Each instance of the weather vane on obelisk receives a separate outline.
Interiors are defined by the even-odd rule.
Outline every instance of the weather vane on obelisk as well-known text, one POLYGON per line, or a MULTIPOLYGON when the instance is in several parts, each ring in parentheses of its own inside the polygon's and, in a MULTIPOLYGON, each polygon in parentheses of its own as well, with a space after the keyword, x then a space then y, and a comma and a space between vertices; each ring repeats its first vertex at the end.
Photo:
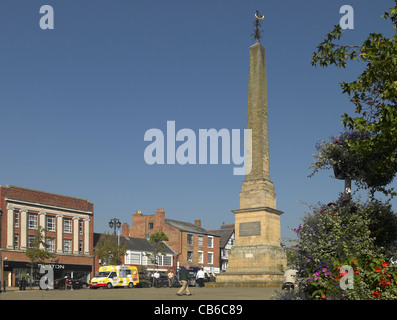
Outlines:
POLYGON ((262 15, 261 15, 257 9, 255 15, 255 21, 254 19, 253 24, 255 28, 254 33, 250 36, 253 36, 254 40, 256 40, 256 42, 259 42, 262 37, 263 30, 260 30, 261 24, 262 26, 262 20, 266 17, 262 15))

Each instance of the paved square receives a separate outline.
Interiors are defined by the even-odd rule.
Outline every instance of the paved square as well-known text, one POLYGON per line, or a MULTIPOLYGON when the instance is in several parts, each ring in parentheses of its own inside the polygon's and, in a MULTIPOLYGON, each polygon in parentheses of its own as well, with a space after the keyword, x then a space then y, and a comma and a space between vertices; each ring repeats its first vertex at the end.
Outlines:
POLYGON ((130 289, 126 288, 100 289, 62 290, 29 290, 23 291, 11 290, 0 293, 0 300, 178 300, 182 301, 193 300, 271 300, 276 291, 280 291, 280 288, 205 288, 191 287, 192 296, 176 296, 177 288, 134 288, 130 289))

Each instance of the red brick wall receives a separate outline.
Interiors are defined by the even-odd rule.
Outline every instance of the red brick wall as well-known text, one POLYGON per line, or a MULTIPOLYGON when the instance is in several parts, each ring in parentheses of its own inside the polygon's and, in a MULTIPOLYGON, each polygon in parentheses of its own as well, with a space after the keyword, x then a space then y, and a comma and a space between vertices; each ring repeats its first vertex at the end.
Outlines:
MULTIPOLYGON (((73 209, 93 212, 94 208, 93 203, 87 200, 66 196, 25 188, 6 185, 8 186, 0 186, 0 207, 3 212, 1 219, 1 223, 0 248, 6 248, 7 234, 6 226, 7 224, 7 219, 6 215, 7 211, 7 203, 5 198, 8 198, 36 203, 73 209)), ((89 243, 90 241, 89 251, 92 255, 93 249, 93 234, 94 222, 93 215, 90 215, 90 228, 89 243)), ((32 230, 28 230, 28 235, 35 232, 32 230)), ((66 234, 64 238, 67 238, 66 234)))
MULTIPOLYGON (((7 202, 5 198, 24 201, 46 205, 91 212, 93 213, 94 207, 93 203, 87 200, 45 192, 12 186, 0 186, 0 207, 3 212, 1 216, 1 221, 0 230, 1 234, 0 239, 0 248, 6 248, 7 242, 7 202)), ((94 257, 90 256, 75 254, 56 254, 56 263, 92 265, 94 264, 94 257)), ((10 261, 28 261, 28 260, 24 252, 12 250, 8 250, 2 251, 2 259, 6 257, 10 261)), ((93 214, 87 215, 90 219, 89 248, 89 254, 93 255, 93 239, 94 223, 93 214)), ((63 239, 72 239, 72 234, 63 234, 63 239)), ((34 234, 34 230, 27 229, 27 235, 34 234)), ((56 239, 56 232, 49 232, 49 235, 56 239)), ((20 232, 19 227, 14 229, 14 234, 18 234, 20 232)), ((84 240, 84 235, 79 235, 79 240, 84 240)), ((30 210, 31 213, 39 213, 32 210, 30 210)), ((73 222, 72 224, 72 229, 75 227, 73 222)), ((55 227, 56 231, 58 227, 56 223, 55 227)), ((55 241, 55 248, 57 245, 57 241, 55 241)), ((69 217, 66 213, 64 217, 69 217)), ((85 231, 84 226, 83 228, 83 234, 85 231)))
MULTIPOLYGON (((144 215, 139 212, 132 215, 132 226, 129 230, 129 237, 146 238, 146 233, 148 232, 149 236, 153 233, 163 231, 168 237, 167 245, 178 255, 177 260, 179 262, 179 266, 183 266, 187 264, 187 250, 193 250, 193 262, 188 264, 192 266, 207 266, 218 267, 220 266, 219 259, 220 255, 219 242, 219 237, 213 236, 213 248, 208 248, 208 236, 204 234, 203 241, 203 247, 198 247, 198 234, 193 233, 193 246, 187 246, 187 233, 179 231, 179 230, 165 223, 165 213, 163 209, 158 209, 154 215, 144 215), (202 264, 198 262, 198 251, 203 251, 204 260, 202 264), (213 264, 209 265, 207 259, 209 251, 213 253, 213 264), (153 223, 153 229, 148 229, 149 223, 153 223)), ((199 220, 195 220, 195 224, 201 226, 201 222, 199 220)))

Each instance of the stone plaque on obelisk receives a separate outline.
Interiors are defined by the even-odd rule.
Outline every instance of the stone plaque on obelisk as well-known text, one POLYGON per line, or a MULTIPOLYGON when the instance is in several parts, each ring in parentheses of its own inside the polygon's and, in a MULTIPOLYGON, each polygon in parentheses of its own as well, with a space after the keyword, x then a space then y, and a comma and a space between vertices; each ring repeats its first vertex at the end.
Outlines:
POLYGON ((256 28, 254 36, 256 43, 249 48, 249 74, 248 97, 247 129, 251 129, 252 142, 247 144, 246 163, 251 163, 250 172, 246 172, 245 179, 242 184, 240 195, 240 209, 233 211, 235 215, 235 245, 229 253, 227 272, 217 275, 217 283, 228 285, 268 286, 280 286, 282 282, 286 260, 286 255, 280 243, 280 216, 282 212, 276 209, 276 197, 274 185, 270 179, 269 152, 267 84, 266 69, 265 48, 259 43, 260 35, 259 27, 263 18, 257 10, 255 24, 256 28))

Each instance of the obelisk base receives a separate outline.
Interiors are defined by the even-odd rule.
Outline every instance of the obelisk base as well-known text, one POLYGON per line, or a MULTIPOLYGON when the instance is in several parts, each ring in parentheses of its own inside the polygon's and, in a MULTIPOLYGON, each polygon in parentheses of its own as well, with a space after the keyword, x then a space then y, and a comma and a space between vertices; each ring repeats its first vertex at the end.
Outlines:
POLYGON ((282 287, 286 263, 286 255, 284 249, 280 246, 261 244, 256 245, 235 245, 231 250, 229 254, 229 259, 227 271, 216 276, 216 286, 247 287, 282 287))

